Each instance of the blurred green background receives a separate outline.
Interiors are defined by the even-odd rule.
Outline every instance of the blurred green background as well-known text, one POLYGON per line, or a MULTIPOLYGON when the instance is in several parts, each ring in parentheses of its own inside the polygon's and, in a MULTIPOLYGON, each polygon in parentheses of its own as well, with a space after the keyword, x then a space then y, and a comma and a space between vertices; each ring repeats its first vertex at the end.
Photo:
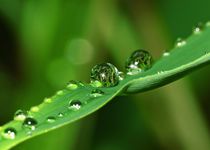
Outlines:
MULTIPOLYGON (((42 102, 44 97, 50 96, 58 90, 63 88, 70 79, 89 82, 90 69, 97 63, 110 62, 116 65, 120 70, 124 71, 124 62, 131 52, 139 48, 145 49, 151 52, 156 61, 165 50, 171 49, 174 45, 174 41, 179 37, 185 38, 191 34, 193 26, 200 22, 210 21, 210 0, 99 0, 0 0, 0 116, 0 126, 13 118, 14 112, 18 109, 27 109, 42 102)), ((210 78, 210 66, 207 66, 178 81, 164 87, 151 91, 139 94, 122 97, 118 97, 97 112, 81 120, 20 144, 13 150, 66 150, 141 150, 210 150, 210 98, 209 94, 210 78)))

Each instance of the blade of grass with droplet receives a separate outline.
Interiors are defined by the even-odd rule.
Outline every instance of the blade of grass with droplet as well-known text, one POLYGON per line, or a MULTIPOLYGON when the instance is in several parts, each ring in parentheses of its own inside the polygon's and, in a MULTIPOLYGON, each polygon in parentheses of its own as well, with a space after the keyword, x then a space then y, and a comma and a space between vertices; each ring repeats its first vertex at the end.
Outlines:
POLYGON ((12 147, 23 141, 38 135, 49 131, 82 118, 95 111, 100 108, 116 96, 121 94, 128 93, 140 92, 162 86, 163 85, 172 82, 193 70, 194 70, 209 62, 210 62, 210 43, 208 40, 210 37, 210 28, 208 27, 201 32, 202 33, 192 35, 186 40, 186 44, 180 47, 176 47, 172 49, 169 56, 162 57, 154 64, 152 68, 147 71, 134 75, 126 75, 125 79, 121 81, 118 85, 114 87, 104 88, 100 88, 104 93, 104 95, 98 96, 91 96, 91 92, 96 88, 88 84, 84 84, 79 83, 77 88, 67 87, 61 91, 57 93, 52 97, 38 106, 39 110, 36 112, 29 111, 29 114, 35 118, 38 123, 36 126, 35 130, 31 131, 23 126, 23 122, 19 121, 12 121, 8 123, 1 127, 0 145, 0 149, 7 149, 12 147), (9 139, 4 137, 4 130, 9 127, 13 127, 16 131, 16 137, 13 139, 9 139), (77 107, 77 109, 69 109, 69 102, 73 100, 80 101, 82 107, 77 107), (47 122, 47 117, 52 116, 56 117, 56 119, 54 122, 47 122), (60 112, 64 114, 64 116, 60 117, 58 115, 60 112))

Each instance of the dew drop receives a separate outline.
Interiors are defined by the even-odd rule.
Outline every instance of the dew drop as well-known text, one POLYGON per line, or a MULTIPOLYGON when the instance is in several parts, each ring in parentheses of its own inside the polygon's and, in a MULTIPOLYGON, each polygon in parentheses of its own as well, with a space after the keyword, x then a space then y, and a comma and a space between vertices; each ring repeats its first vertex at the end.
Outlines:
POLYGON ((4 130, 3 137, 7 139, 15 139, 17 132, 14 128, 8 127, 10 128, 7 128, 4 130))
POLYGON ((152 64, 152 57, 149 52, 139 49, 141 50, 138 50, 134 51, 131 55, 127 60, 125 66, 128 75, 133 75, 146 70, 150 68, 151 68, 152 64))
POLYGON ((31 117, 27 117, 24 121, 23 123, 23 127, 30 128, 28 129, 35 130, 37 124, 38 124, 36 120, 35 119, 31 117))
POLYGON ((63 95, 65 93, 61 90, 60 90, 55 94, 59 95, 63 95))
POLYGON ((31 107, 30 111, 33 112, 38 112, 39 111, 39 107, 38 106, 35 106, 31 107))
POLYGON ((71 90, 74 90, 78 88, 78 83, 76 81, 72 80, 68 82, 67 88, 71 90))
POLYGON ((81 101, 77 100, 72 100, 71 102, 70 100, 69 107, 68 108, 72 110, 79 110, 80 109, 82 105, 81 101))
POLYGON ((210 27, 210 21, 209 21, 207 22, 206 23, 206 27, 210 27))
POLYGON ((103 86, 102 83, 96 80, 95 81, 91 81, 90 85, 94 87, 102 87, 103 86))
POLYGON ((123 80, 125 76, 126 75, 122 72, 118 72, 119 80, 123 80))
POLYGON ((91 76, 90 77, 91 83, 95 82, 99 82, 101 83, 103 87, 111 87, 117 85, 119 81, 118 72, 117 68, 113 65, 109 63, 104 63, 96 65, 92 68, 91 72, 91 76))
POLYGON ((52 123, 56 121, 56 118, 52 116, 48 116, 50 117, 47 117, 47 121, 48 123, 52 123))
POLYGON ((44 101, 46 103, 51 103, 52 101, 52 99, 50 98, 45 98, 44 101))
POLYGON ((105 93, 103 91, 98 89, 94 89, 93 91, 92 89, 91 96, 94 97, 98 97, 103 95, 105 93))
POLYGON ((186 43, 186 41, 181 38, 178 38, 176 42, 176 47, 181 47, 185 45, 186 43))
POLYGON ((22 110, 17 110, 14 115, 14 120, 19 121, 24 121, 27 116, 27 112, 22 110))
POLYGON ((202 31, 204 26, 203 25, 202 23, 198 23, 193 29, 193 33, 196 34, 202 33, 200 32, 202 31))
POLYGON ((163 57, 166 57, 170 55, 170 53, 166 51, 163 53, 163 57))
POLYGON ((58 112, 58 117, 61 118, 65 115, 61 112, 59 114, 58 112))

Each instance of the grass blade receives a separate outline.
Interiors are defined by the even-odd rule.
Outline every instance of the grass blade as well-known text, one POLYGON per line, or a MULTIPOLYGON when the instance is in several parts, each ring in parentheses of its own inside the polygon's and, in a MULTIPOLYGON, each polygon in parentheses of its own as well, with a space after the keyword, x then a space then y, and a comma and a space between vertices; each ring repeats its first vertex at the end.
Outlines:
MULTIPOLYGON (((33 137, 57 128, 82 118, 97 110, 107 103, 116 96, 121 94, 130 93, 140 92, 158 87, 174 81, 193 70, 203 65, 208 63, 210 60, 210 43, 208 40, 210 37, 210 28, 206 27, 202 32, 194 34, 187 39, 182 46, 178 45, 173 49, 171 50, 170 55, 162 57, 154 64, 152 68, 145 72, 140 73, 135 75, 126 75, 124 80, 120 81, 120 82, 117 86, 106 88, 97 88, 90 85, 79 82, 75 84, 70 84, 64 89, 58 92, 53 96, 51 98, 45 99, 43 103, 36 107, 32 107, 28 114, 28 115, 36 120, 37 125, 32 128, 25 127, 22 121, 18 121, 14 120, 6 124, 0 128, 1 132, 0 141, 0 149, 7 149, 18 144, 19 143, 33 137), (105 94, 99 95, 91 95, 91 92, 96 89, 100 89, 105 94), (16 130, 16 135, 6 132, 9 134, 4 134, 4 131, 8 129, 8 128, 12 128, 16 130), (74 102, 74 108, 69 106, 74 102)), ((207 27, 209 24, 207 22, 207 27)))

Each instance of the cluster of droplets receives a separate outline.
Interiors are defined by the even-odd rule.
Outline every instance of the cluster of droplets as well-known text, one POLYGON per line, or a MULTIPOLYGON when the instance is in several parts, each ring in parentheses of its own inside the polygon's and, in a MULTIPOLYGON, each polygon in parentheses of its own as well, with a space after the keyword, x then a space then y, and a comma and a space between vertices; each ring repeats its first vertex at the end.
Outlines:
MULTIPOLYGON (((200 22, 196 25, 193 27, 192 33, 196 35, 197 35, 201 34, 205 27, 210 27, 210 21, 208 22, 204 25, 204 24, 200 22)), ((187 41, 186 40, 182 38, 178 38, 175 43, 175 47, 177 47, 177 48, 185 46, 187 43, 187 41)), ((170 52, 166 51, 167 52, 164 52, 162 56, 165 57, 170 55, 170 52)))
MULTIPOLYGON (((118 70, 113 64, 107 63, 103 63, 97 65, 92 68, 90 77, 91 83, 94 87, 113 87, 119 84, 119 82, 123 80, 125 78, 125 74, 122 72, 118 71, 118 70)), ((151 57, 150 53, 145 50, 140 49, 133 52, 129 58, 127 60, 125 64, 126 74, 130 75, 134 75, 147 70, 150 68, 151 68, 153 60, 152 59, 152 55, 151 57)), ((99 96, 101 92, 99 91, 98 90, 99 94, 98 94, 99 96)))
MULTIPOLYGON (((94 66, 91 71, 90 80, 91 81, 90 85, 95 88, 91 91, 89 96, 93 98, 101 97, 105 94, 103 90, 101 89, 108 87, 113 87, 117 85, 126 78, 126 75, 122 72, 118 71, 118 70, 113 64, 109 63, 103 63, 94 66)), ((125 64, 125 68, 127 76, 135 75, 146 71, 152 67, 153 61, 151 54, 148 51, 140 49, 135 51, 134 51, 127 60, 125 64)), ((22 123, 22 127, 31 131, 30 133, 35 130, 38 124, 38 121, 31 116, 29 115, 27 111, 19 110, 17 111, 16 111, 14 116, 14 120, 23 122, 22 123)), ((85 103, 78 99, 73 99, 69 101, 68 105, 68 109, 73 111, 77 111, 80 110, 85 103)), ((17 133, 16 129, 12 127, 7 127, 9 128, 3 129, 2 136, 7 139, 15 139, 17 133)), ((71 80, 67 85, 67 89, 71 90, 75 90, 79 87, 83 87, 84 85, 82 82, 76 81, 71 80)), ((200 34, 204 28, 203 24, 200 23, 193 28, 193 33, 196 34, 200 34)), ((186 45, 186 41, 184 39, 178 38, 175 47, 181 47, 185 45, 186 45)), ((57 120, 55 116, 49 116, 45 119, 47 123, 53 123, 57 120)), ((45 98, 44 101, 45 104, 49 104, 53 102, 52 98, 45 98)), ((39 111, 39 107, 35 106, 30 109, 31 110, 29 111, 34 113, 39 111)), ((61 112, 60 111, 57 115, 58 119, 64 117, 65 113, 61 112)), ((165 51, 162 56, 165 57, 171 56, 169 51, 165 51)), ((64 94, 64 91, 61 90, 56 93, 57 96, 60 96, 64 94)), ((206 26, 210 27, 210 22, 206 22, 206 26)), ((159 70, 158 74, 162 74, 164 72, 159 70)))

